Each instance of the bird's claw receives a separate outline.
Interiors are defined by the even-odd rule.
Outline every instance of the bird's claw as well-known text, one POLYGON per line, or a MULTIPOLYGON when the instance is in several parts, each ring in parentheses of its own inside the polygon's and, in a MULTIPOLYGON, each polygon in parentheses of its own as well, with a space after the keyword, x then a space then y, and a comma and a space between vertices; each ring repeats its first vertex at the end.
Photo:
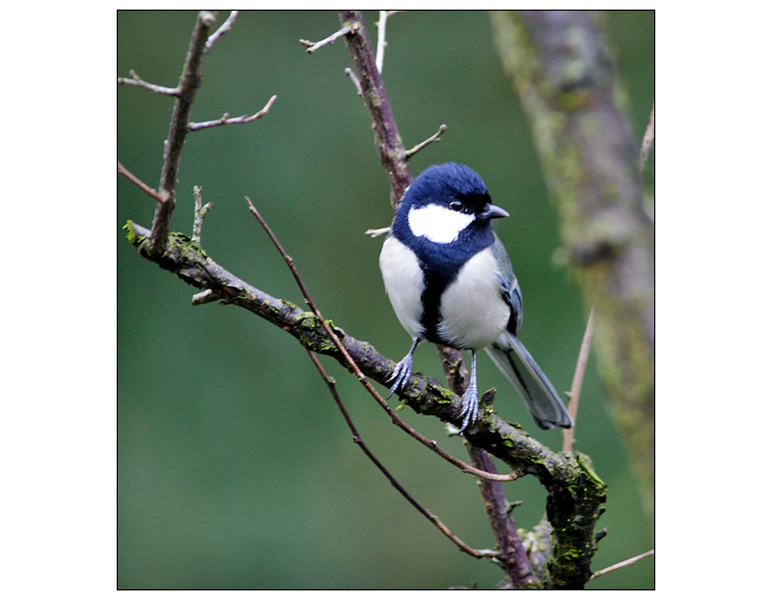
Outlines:
POLYGON ((478 409, 478 395, 477 386, 472 382, 467 388, 462 398, 462 408, 459 416, 464 418, 458 433, 461 434, 469 424, 475 422, 478 409))
POLYGON ((401 391, 412 373, 413 360, 411 355, 407 355, 396 365, 392 374, 387 381, 387 383, 393 383, 388 395, 389 399, 395 392, 401 391))

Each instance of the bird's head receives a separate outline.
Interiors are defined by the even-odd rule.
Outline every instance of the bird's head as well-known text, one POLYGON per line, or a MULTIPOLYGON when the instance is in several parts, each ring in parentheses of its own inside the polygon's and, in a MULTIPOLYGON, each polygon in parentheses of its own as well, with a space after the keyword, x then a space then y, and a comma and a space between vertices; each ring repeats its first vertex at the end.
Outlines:
POLYGON ((395 226, 399 228, 408 228, 412 235, 439 244, 449 244, 455 241, 466 231, 468 235, 473 235, 477 232, 489 232, 491 219, 510 216, 505 210, 493 204, 485 184, 477 173, 469 167, 456 163, 445 163, 432 166, 421 173, 410 185, 403 197, 395 218, 395 226))

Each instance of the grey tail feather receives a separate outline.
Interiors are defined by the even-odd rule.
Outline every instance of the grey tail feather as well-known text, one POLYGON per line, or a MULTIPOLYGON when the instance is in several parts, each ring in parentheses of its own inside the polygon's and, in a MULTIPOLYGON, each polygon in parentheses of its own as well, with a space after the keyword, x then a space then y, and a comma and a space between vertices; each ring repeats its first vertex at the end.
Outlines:
POLYGON ((571 418, 563 402, 555 389, 522 343, 513 334, 508 334, 509 349, 498 345, 487 347, 486 351, 499 368, 519 392, 537 425, 543 429, 552 429, 555 425, 566 428, 574 427, 571 418))

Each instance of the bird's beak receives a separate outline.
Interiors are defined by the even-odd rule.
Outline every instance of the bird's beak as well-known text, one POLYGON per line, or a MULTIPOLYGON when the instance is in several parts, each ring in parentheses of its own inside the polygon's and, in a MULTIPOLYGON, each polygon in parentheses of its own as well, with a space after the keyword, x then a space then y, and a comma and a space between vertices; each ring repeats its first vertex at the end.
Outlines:
POLYGON ((481 216, 486 219, 501 218, 508 217, 510 216, 508 212, 502 208, 492 204, 488 204, 481 216))

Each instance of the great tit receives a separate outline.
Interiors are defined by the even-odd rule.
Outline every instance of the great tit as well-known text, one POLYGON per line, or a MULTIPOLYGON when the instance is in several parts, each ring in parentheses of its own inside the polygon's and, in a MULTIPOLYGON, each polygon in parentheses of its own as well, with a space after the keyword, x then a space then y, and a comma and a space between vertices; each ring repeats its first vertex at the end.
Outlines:
POLYGON ((470 382, 462 398, 462 431, 477 418, 478 396, 476 372, 476 353, 483 347, 523 398, 538 427, 549 430, 556 425, 567 428, 572 427, 572 421, 557 392, 518 338, 522 321, 522 295, 507 252, 491 227, 492 219, 510 216, 507 211, 493 204, 482 178, 469 167, 454 162, 428 167, 410 185, 402 198, 379 257, 379 263, 387 294, 400 323, 413 339, 408 353, 396 366, 388 382, 393 383, 388 396, 403 389, 412 373, 414 352, 421 339, 471 352, 470 382))

